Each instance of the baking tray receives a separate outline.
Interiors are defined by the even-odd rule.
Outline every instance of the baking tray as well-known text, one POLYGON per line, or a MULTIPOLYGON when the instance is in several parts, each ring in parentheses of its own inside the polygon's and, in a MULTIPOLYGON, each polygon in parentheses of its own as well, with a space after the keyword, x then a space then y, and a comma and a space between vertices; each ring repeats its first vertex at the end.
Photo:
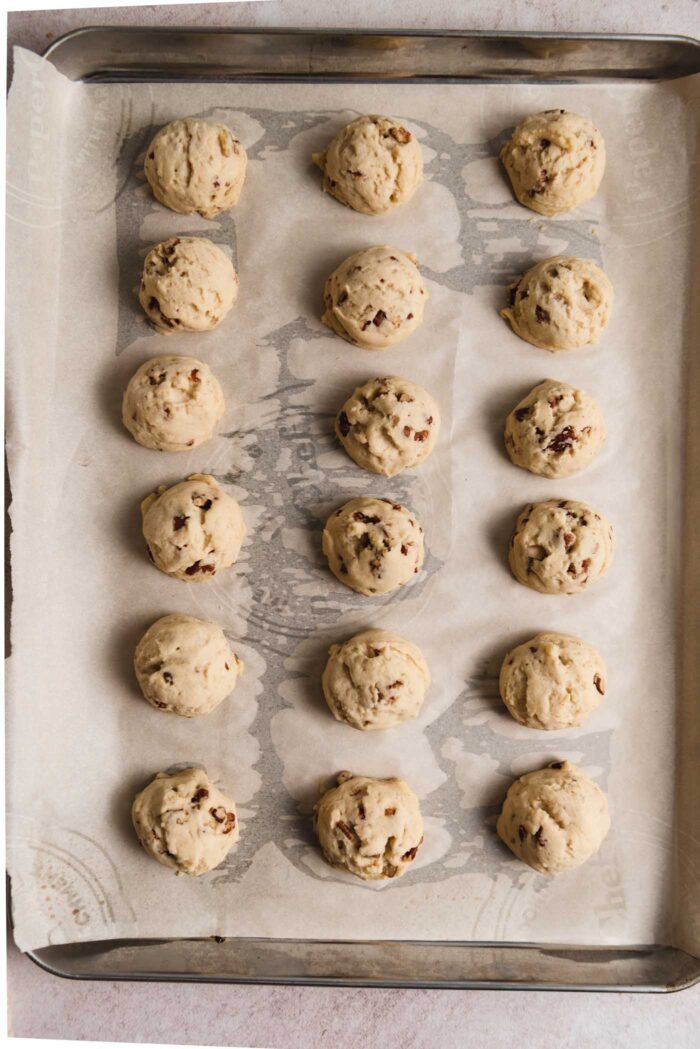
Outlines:
MULTIPOLYGON (((54 41, 44 54, 68 78, 90 82, 284 80, 328 81, 361 80, 495 82, 554 81, 571 83, 621 79, 664 81, 700 72, 700 42, 684 37, 437 32, 252 30, 105 28, 83 28, 54 41)), ((658 991, 679 990, 700 980, 700 960, 681 950, 660 945, 618 948, 491 942, 341 941, 212 938, 201 939, 111 940, 44 948, 28 953, 37 964, 56 975, 80 979, 166 980, 454 988, 505 988, 658 991)), ((698 736, 693 683, 700 675, 700 641, 696 612, 700 598, 700 557, 692 549, 687 563, 680 628, 684 658, 680 732, 698 736)), ((686 521, 695 520, 700 512, 700 362, 691 351, 686 458, 686 521)), ((697 806, 686 804, 678 813, 676 837, 694 833, 690 821, 697 806)), ((678 789, 700 802, 697 778, 690 769, 678 789)))

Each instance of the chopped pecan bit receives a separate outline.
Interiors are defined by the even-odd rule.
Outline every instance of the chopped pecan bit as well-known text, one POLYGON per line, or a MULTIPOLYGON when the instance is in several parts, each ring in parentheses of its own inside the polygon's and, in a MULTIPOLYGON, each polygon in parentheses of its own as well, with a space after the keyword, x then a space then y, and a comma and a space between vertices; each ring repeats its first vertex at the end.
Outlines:
POLYGON ((167 671, 166 671, 164 672, 163 673, 163 678, 167 684, 172 684, 173 682, 173 676, 171 672, 167 671))
POLYGON ((565 500, 558 502, 558 508, 565 508, 567 504, 565 500))
POLYGON ((403 432, 404 436, 408 438, 411 434, 412 433, 412 429, 411 427, 407 425, 403 427, 403 432))
POLYGON ((530 407, 524 407, 519 409, 515 410, 514 414, 517 421, 522 422, 525 418, 529 416, 531 409, 530 407))
POLYGON ((573 563, 570 563, 567 569, 567 573, 573 576, 577 575, 576 574, 576 569, 573 563))
POLYGON ((388 689, 393 689, 403 687, 403 681, 397 679, 397 680, 393 682, 388 685, 388 689))
POLYGON ((338 429, 340 433, 343 437, 347 436, 350 430, 350 423, 347 414, 344 412, 340 412, 338 419, 338 429))
POLYGON ((337 300, 337 305, 343 304, 348 298, 348 294, 347 290, 343 290, 339 296, 337 300))
POLYGON ((372 542, 371 538, 368 533, 364 533, 359 540, 359 550, 370 548, 372 546, 372 542))
POLYGON ((206 512, 212 507, 212 499, 201 493, 192 496, 192 501, 194 505, 206 512))
POLYGON ((564 537, 565 549, 568 551, 575 543, 575 536, 569 532, 565 532, 564 537))
POLYGON ((222 806, 217 807, 209 809, 210 815, 219 823, 223 823, 226 819, 227 814, 226 809, 222 806))
POLYGON ((433 420, 434 421, 432 416, 428 416, 426 420, 429 426, 433 424, 433 420))
POLYGON ((396 807, 388 807, 390 808, 385 808, 384 812, 385 816, 391 816, 395 815, 396 811, 396 807))
POLYGON ((529 649, 532 654, 535 654, 537 651, 537 646, 530 646, 530 648, 529 649))
POLYGON ((538 304, 535 309, 535 314, 537 322, 542 323, 550 323, 550 316, 549 312, 545 310, 538 304))
POLYGON ((185 525, 188 519, 187 515, 179 515, 174 517, 173 522, 173 527, 175 531, 182 529, 185 525))
POLYGON ((353 512, 353 519, 356 521, 368 524, 378 524, 381 519, 375 516, 369 516, 360 511, 353 512))
POLYGON ((411 311, 410 313, 407 314, 407 320, 413 319, 414 315, 411 311))
POLYGON ((198 383, 201 381, 199 375, 199 370, 195 368, 190 372, 189 377, 190 381, 194 383, 198 383))
POLYGON ((370 320, 366 320, 361 327, 361 331, 366 331, 372 322, 370 320))
POLYGON ((390 258, 393 261, 398 261, 398 258, 395 256, 391 255, 390 258))
POLYGON ((411 133, 406 128, 402 127, 394 127, 390 128, 389 133, 397 142, 404 144, 410 141, 412 137, 411 133))
POLYGON ((381 576, 382 572, 382 566, 381 555, 377 555, 370 561, 369 566, 372 571, 374 575, 378 575, 381 576))
POLYGON ((202 800, 208 797, 209 793, 208 789, 202 787, 198 789, 192 798, 192 804, 198 804, 202 800))
POLYGON ((338 821, 336 826, 345 836, 348 840, 353 841, 354 836, 352 831, 344 821, 338 821))
POLYGON ((235 825, 236 819, 235 813, 231 812, 226 812, 226 819, 224 828, 223 833, 228 834, 232 832, 235 825))
POLYGON ((414 437, 414 441, 423 442, 428 438, 429 434, 429 430, 416 431, 414 437))
POLYGON ((402 555, 407 556, 408 554, 408 548, 406 544, 402 544, 400 548, 400 551, 402 555))
POLYGON ((541 438, 544 436, 544 432, 540 427, 536 427, 535 430, 536 435, 541 438))
POLYGON ((216 189, 220 188, 220 182, 218 179, 214 179, 216 180, 213 180, 213 188, 216 189))
POLYGON ((381 325, 386 318, 386 313, 380 308, 376 313, 373 319, 372 323, 377 327, 381 325))
POLYGON ((202 565, 199 560, 184 570, 187 575, 193 575, 200 571, 214 573, 215 571, 215 566, 211 564, 202 565))
POLYGON ((518 830, 518 835, 520 842, 524 841, 526 834, 526 829, 523 825, 519 825, 518 830))
POLYGON ((540 149, 544 149, 548 148, 551 144, 551 140, 544 138, 543 137, 540 141, 540 149))
POLYGON ((560 433, 556 434, 547 446, 547 450, 552 450, 556 454, 560 454, 572 447, 573 442, 577 440, 575 429, 571 426, 566 426, 560 433))
POLYGON ((149 383, 154 386, 162 384, 165 380, 166 376, 165 372, 161 372, 157 377, 152 374, 149 375, 149 383))
POLYGON ((599 694, 604 695, 605 693, 605 689, 603 685, 602 679, 600 675, 596 674, 594 677, 594 684, 599 694))
POLYGON ((542 836, 543 828, 539 827, 534 836, 536 842, 538 846, 542 847, 546 846, 547 842, 545 838, 542 836))
POLYGON ((403 854, 402 858, 403 860, 412 861, 415 857, 419 848, 416 846, 407 851, 407 852, 403 854))
POLYGON ((587 572, 590 569, 591 559, 589 558, 583 560, 581 566, 583 571, 587 572))

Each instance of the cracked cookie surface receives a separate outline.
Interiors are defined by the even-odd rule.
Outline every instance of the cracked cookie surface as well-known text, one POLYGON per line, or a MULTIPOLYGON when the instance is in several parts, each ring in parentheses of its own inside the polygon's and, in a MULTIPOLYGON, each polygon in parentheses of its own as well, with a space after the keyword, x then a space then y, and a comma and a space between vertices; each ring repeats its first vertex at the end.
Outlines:
POLYGON ((359 212, 369 215, 381 214, 410 199, 422 181, 423 164, 421 147, 415 136, 402 125, 386 117, 377 115, 366 115, 358 118, 339 131, 324 152, 313 154, 312 159, 324 174, 323 189, 342 203, 359 212))
POLYGON ((544 632, 508 652, 504 658, 499 677, 499 689, 502 700, 513 718, 521 724, 537 729, 554 730, 580 726, 600 703, 606 691, 606 667, 601 657, 593 647, 577 637, 556 632, 544 632))
POLYGON ((315 806, 313 822, 324 857, 328 863, 366 880, 376 880, 401 876, 409 869, 423 840, 423 823, 418 799, 405 781, 399 778, 379 779, 342 773, 338 777, 338 785, 327 791, 315 806))
POLYGON ((607 795, 574 764, 565 761, 551 763, 546 768, 529 773, 516 780, 509 789, 497 825, 498 835, 518 858, 540 873, 555 875, 579 866, 597 852, 610 827, 607 795))
POLYGON ((422 566, 424 555, 423 530, 411 512, 400 504, 387 499, 361 497, 350 500, 328 518, 323 534, 322 546, 331 570, 338 580, 357 592, 369 596, 387 593, 411 582, 422 566))
POLYGON ((231 649, 222 629, 215 623, 182 614, 172 614, 161 618, 151 625, 139 641, 134 654, 134 670, 145 700, 161 711, 187 717, 210 714, 233 690, 244 665, 231 649))
POLYGON ((222 490, 211 475, 195 474, 171 487, 162 486, 141 502, 143 533, 151 559, 157 568, 175 578, 191 582, 201 582, 213 578, 216 572, 233 564, 238 557, 246 532, 243 517, 238 503, 222 490))
POLYGON ((537 475, 552 478, 568 477, 588 467, 602 450, 607 434, 605 422, 597 402, 584 391, 557 380, 545 380, 534 388, 513 410, 507 417, 504 436, 506 450, 513 463, 537 475))
POLYGON ((201 768, 189 768, 174 774, 160 772, 148 786, 136 796, 132 808, 132 821, 137 835, 146 852, 155 860, 179 873, 197 876, 212 870, 222 862, 240 837, 234 801, 219 790, 201 768))
POLYGON ((402 341, 414 332, 422 322, 425 302, 428 296, 414 255, 389 246, 384 245, 367 248, 346 258, 326 280, 324 291, 325 311, 321 320, 339 336, 361 348, 375 350, 385 349, 402 341))
POLYGON ((380 629, 370 629, 354 636, 342 644, 331 646, 322 679, 323 694, 334 717, 360 730, 385 729, 417 716, 421 709, 430 680, 430 672, 422 652, 416 645, 396 634, 380 629))
POLYGON ((509 562, 515 578, 524 585, 545 594, 574 594, 582 591, 606 572, 611 562, 613 553, 613 526, 599 513, 583 503, 571 500, 552 500, 526 506, 518 517, 509 550, 509 562))
POLYGON ((192 357, 176 356, 159 356, 144 363, 134 374, 125 391, 122 403, 122 420, 126 428, 139 444, 149 449, 172 452, 185 451, 198 446, 210 439, 225 407, 223 395, 220 385, 206 364, 192 357))
POLYGON ((567 256, 556 256, 537 263, 508 288, 508 306, 501 311, 501 315, 510 325, 514 333, 532 345, 553 352, 571 350, 596 343, 611 317, 614 294, 612 285, 605 273, 593 261, 567 256))
POLYGON ((606 155, 603 137, 593 123, 585 117, 559 108, 534 114, 528 117, 516 127, 511 138, 502 148, 500 156, 510 179, 515 197, 523 205, 543 215, 552 216, 572 209, 590 200, 597 192, 605 170, 606 155))
POLYGON ((139 292, 139 300, 153 327, 162 334, 171 334, 178 331, 203 332, 217 327, 229 312, 237 299, 239 284, 238 276, 228 256, 209 239, 197 237, 173 237, 152 247, 145 258, 139 292))
POLYGON ((355 462, 366 470, 385 476, 394 476, 404 470, 417 466, 430 455, 436 443, 439 430, 440 418, 437 404, 427 390, 396 375, 371 380, 356 389, 342 407, 336 419, 335 430, 340 443, 355 462))
POLYGON ((227 126, 219 123, 192 118, 173 120, 155 135, 147 150, 144 165, 145 176, 156 199, 171 210, 184 214, 198 213, 205 218, 211 218, 235 206, 238 202, 246 174, 247 156, 245 149, 227 126))

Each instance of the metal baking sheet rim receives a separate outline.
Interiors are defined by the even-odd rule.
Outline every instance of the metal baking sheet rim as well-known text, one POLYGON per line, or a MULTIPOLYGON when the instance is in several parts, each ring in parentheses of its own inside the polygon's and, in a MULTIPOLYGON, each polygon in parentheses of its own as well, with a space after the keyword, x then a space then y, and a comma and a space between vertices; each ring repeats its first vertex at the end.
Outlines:
MULTIPOLYGON (((666 993, 686 989, 700 981, 700 960, 677 948, 654 945, 624 948, 488 942, 476 943, 384 942, 380 944, 340 941, 240 940, 190 939, 186 940, 111 940, 44 948, 26 953, 42 970, 67 979, 247 983, 278 985, 407 987, 445 989, 567 990, 666 993), (448 956, 460 954, 460 975, 433 977, 410 975, 379 976, 338 971, 338 961, 330 958, 326 973, 308 972, 301 954, 297 960, 299 971, 294 971, 294 949, 315 951, 322 965, 324 953, 358 950, 384 952, 391 949, 396 957, 407 952, 441 950, 448 956), (283 956, 283 971, 233 973, 214 966, 205 966, 200 972, 142 965, 141 954, 151 949, 168 956, 188 947, 216 956, 223 944, 260 953, 273 949, 283 956), (527 960, 545 970, 553 961, 561 974, 554 981, 531 976, 520 979, 511 972, 476 976, 468 972, 470 960, 480 965, 483 952, 506 954, 504 969, 527 960), (587 980, 579 969, 592 959, 596 966, 617 965, 620 979, 605 979, 609 974, 595 970, 587 980), (122 953, 122 964, 109 969, 108 958, 115 950, 122 953), (80 968, 80 957, 93 955, 93 963, 80 968), (129 954, 136 955, 129 967, 129 954), (102 968, 94 963, 102 959, 102 968)), ((518 32, 505 33, 441 31, 339 30, 252 29, 104 27, 79 28, 55 40, 44 50, 44 56, 61 69, 61 53, 67 44, 117 32, 138 41, 150 36, 222 35, 243 38, 247 36, 276 37, 287 35, 309 40, 355 38, 406 38, 417 42, 427 39, 470 40, 485 42, 541 41, 616 44, 654 43, 693 49, 698 62, 684 74, 700 73, 700 40, 685 36, 651 35, 573 34, 518 32)), ((109 69, 104 67, 93 75, 109 79, 109 69)), ((519 79, 517 70, 501 79, 519 79)), ((129 68, 134 79, 138 79, 138 66, 129 68)), ((193 79, 183 74, 177 79, 193 79)))

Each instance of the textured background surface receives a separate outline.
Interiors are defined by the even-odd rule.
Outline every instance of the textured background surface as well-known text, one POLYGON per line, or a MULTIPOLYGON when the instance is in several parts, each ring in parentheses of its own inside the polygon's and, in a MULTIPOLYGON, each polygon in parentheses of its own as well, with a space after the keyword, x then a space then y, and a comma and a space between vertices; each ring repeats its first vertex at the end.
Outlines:
MULTIPOLYGON (((675 1049, 696 1045, 700 987, 671 996, 355 990, 89 983, 64 982, 42 972, 11 947, 9 958, 10 1033, 19 1036, 311 1049, 328 1044, 347 1049, 368 1040, 387 1047, 428 1047, 438 1041, 443 1049, 465 1045, 472 1037, 484 1047, 537 1044, 538 1049, 577 1049, 602 1043, 607 1047, 650 1047, 665 1043, 671 1030, 675 1049)), ((41 52, 50 39, 79 26, 103 24, 394 27, 658 33, 700 35, 700 3, 696 0, 617 0, 589 0, 584 6, 573 0, 468 0, 459 4, 437 0, 404 0, 399 8, 393 0, 357 3, 352 0, 288 0, 280 2, 133 7, 11 13, 8 40, 41 52)))

